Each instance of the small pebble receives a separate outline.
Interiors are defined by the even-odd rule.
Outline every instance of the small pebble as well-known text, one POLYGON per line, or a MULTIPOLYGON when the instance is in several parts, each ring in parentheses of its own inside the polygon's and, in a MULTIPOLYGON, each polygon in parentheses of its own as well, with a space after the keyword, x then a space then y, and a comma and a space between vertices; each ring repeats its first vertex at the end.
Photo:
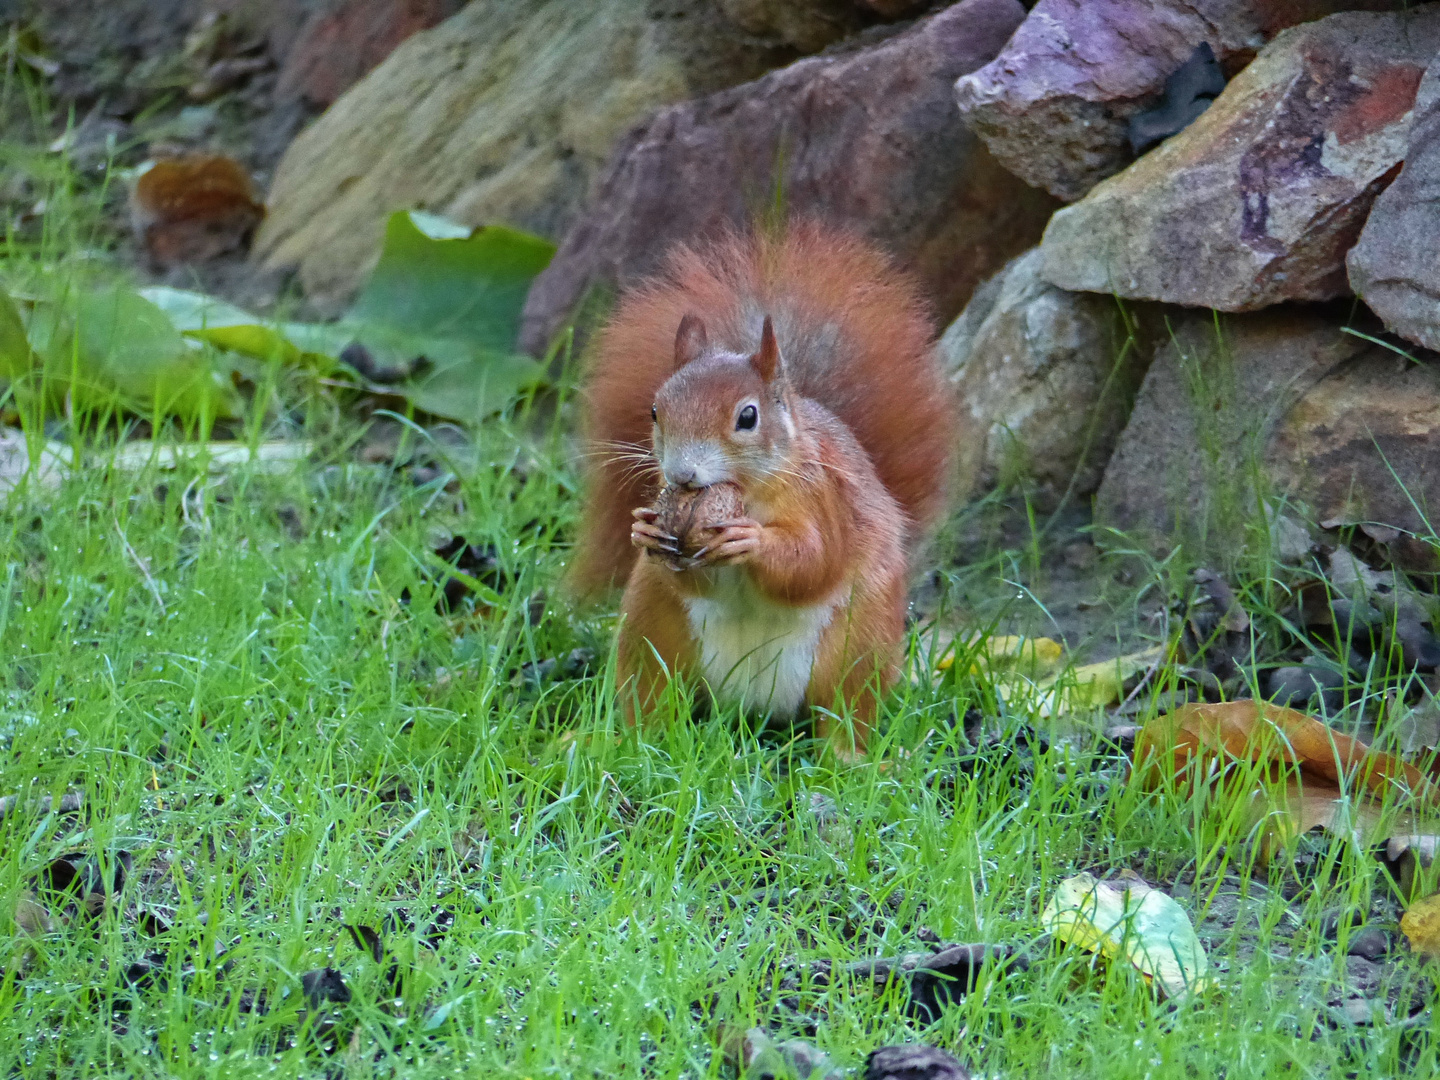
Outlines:
POLYGON ((1350 936, 1347 947, 1347 954, 1373 961, 1377 961, 1384 957, 1391 949, 1391 933, 1379 927, 1372 926, 1361 929, 1350 936))

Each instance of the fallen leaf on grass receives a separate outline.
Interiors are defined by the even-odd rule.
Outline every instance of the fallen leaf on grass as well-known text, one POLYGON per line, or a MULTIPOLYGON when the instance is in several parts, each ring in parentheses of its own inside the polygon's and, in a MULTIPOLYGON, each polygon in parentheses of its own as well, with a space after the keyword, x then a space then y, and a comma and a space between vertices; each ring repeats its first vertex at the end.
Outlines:
POLYGON ((333 323, 315 324, 266 320, 199 293, 157 287, 144 292, 186 336, 253 358, 299 362, 327 371, 344 362, 365 391, 402 398, 426 414, 476 424, 547 382, 545 366, 515 351, 520 315, 531 281, 550 262, 555 246, 537 236, 497 225, 472 230, 427 213, 401 211, 390 216, 379 262, 351 309, 333 323))
MULTIPOLYGON (((503 593, 512 583, 512 579, 500 565, 498 548, 491 544, 470 544, 464 536, 455 535, 433 547, 433 565, 443 573, 440 594, 436 601, 436 611, 443 615, 457 611, 467 597, 474 595, 477 607, 491 608, 504 606, 503 593)), ((409 586, 403 588, 399 596, 400 603, 407 604, 412 600, 409 586)))
MULTIPOLYGON (((1386 797, 1440 806, 1440 790, 1419 769, 1391 755, 1380 752, 1300 712, 1267 703, 1246 700, 1219 704, 1188 704, 1147 724, 1137 738, 1135 749, 1136 776, 1150 787, 1169 780, 1189 784, 1196 775, 1220 789, 1247 788, 1237 793, 1251 798, 1251 822, 1262 822, 1261 855, 1268 858, 1278 845, 1317 827, 1362 845, 1376 840, 1386 797)), ((1436 835, 1440 825, 1406 810, 1391 820, 1390 832, 1394 837, 1417 838, 1436 835)))
POLYGON ((302 988, 311 1009, 318 1010, 327 1004, 348 1004, 351 1000, 351 993, 340 971, 330 967, 305 972, 301 977, 302 988))
POLYGON ((54 932, 55 924, 49 910, 35 899, 35 894, 27 890, 26 894, 17 899, 14 914, 14 919, 17 929, 21 934, 37 937, 54 932))
POLYGON ((327 370, 334 367, 334 353, 343 347, 343 333, 318 342, 315 335, 296 334, 292 324, 263 319, 226 302, 199 292, 164 286, 141 288, 139 294, 163 312, 178 331, 186 337, 261 360, 275 360, 295 364, 305 363, 327 370), (330 348, 314 348, 318 343, 330 348))
POLYGON ((99 410, 121 408, 142 416, 173 415, 192 420, 236 417, 241 407, 237 393, 201 344, 188 342, 163 311, 137 293, 120 286, 82 292, 65 302, 36 302, 27 325, 27 337, 39 361, 16 386, 21 398, 43 391, 46 400, 67 395, 73 405, 99 410))
MULTIPOLYGON (((1008 946, 983 944, 949 944, 932 953, 913 953, 895 957, 883 957, 851 963, 844 971, 851 978, 869 980, 876 991, 882 991, 893 981, 908 981, 907 1012, 927 1023, 938 1020, 945 1007, 958 1002, 979 986, 984 975, 997 979, 1029 969, 1029 957, 1008 946)), ((831 976, 827 973, 822 981, 827 981, 831 976)))
POLYGON ((140 174, 132 190, 130 205, 133 228, 152 259, 162 265, 201 262, 244 247, 265 212, 248 173, 235 159, 216 155, 192 155, 154 161, 140 174))
POLYGON ((1211 987, 1207 958, 1187 914, 1173 899, 1134 876, 1111 882, 1099 881, 1086 872, 1062 881, 1041 914, 1042 926, 1056 937, 1111 959, 1120 958, 1129 962, 1169 998, 1178 999, 1211 987))
POLYGON ((1101 708, 1121 701, 1127 685, 1133 680, 1157 667, 1165 658, 1165 648, 1157 646, 1062 672, 1041 682, 1039 687, 1050 692, 1050 709, 1101 708))
POLYGON ((964 642, 957 640, 936 665, 938 671, 949 671, 955 664, 958 656, 967 666, 969 673, 977 675, 987 671, 1019 671, 1034 677, 1051 670, 1063 660, 1064 650, 1061 644, 1047 637, 1029 637, 1009 635, 991 635, 964 642))
POLYGON ((130 852, 120 851, 110 855, 103 861, 98 857, 75 853, 53 860, 39 875, 37 890, 42 896, 48 894, 63 904, 71 900, 78 902, 79 910, 92 919, 106 910, 125 885, 132 863, 130 852))
POLYGON ((1401 917, 1400 927, 1415 952, 1432 958, 1440 957, 1440 893, 1426 897, 1413 904, 1401 917))

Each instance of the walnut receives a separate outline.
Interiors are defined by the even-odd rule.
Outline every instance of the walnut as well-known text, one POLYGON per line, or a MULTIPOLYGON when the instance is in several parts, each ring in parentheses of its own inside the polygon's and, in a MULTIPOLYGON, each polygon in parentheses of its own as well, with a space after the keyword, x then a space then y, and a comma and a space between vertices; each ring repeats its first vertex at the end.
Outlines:
POLYGON ((744 516, 745 510, 740 488, 734 483, 722 482, 698 489, 667 487, 661 490, 654 504, 658 517, 657 524, 668 533, 676 537, 682 556, 692 557, 714 537, 704 532, 707 527, 721 524, 744 516))

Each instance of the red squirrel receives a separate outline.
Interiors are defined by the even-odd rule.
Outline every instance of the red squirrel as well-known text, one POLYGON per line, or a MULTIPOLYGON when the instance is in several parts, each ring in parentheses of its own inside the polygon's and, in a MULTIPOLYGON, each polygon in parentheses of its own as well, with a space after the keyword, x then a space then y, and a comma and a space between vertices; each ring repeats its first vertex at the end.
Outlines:
POLYGON ((897 678, 904 635, 910 558, 946 504, 956 427, 953 394, 935 355, 932 323, 917 286, 873 246, 816 224, 792 223, 780 234, 733 235, 703 247, 678 246, 660 277, 626 295, 601 335, 586 387, 586 433, 591 462, 587 503, 572 581, 586 593, 626 576, 618 645, 618 683, 630 719, 652 712, 670 675, 701 676, 721 702, 786 716, 818 708, 817 728, 842 758, 863 754, 883 695, 897 678), (661 487, 699 489, 726 482, 739 488, 745 513, 704 528, 706 542, 694 557, 677 561, 677 542, 653 508, 661 487), (851 724, 833 722, 847 704, 851 724))

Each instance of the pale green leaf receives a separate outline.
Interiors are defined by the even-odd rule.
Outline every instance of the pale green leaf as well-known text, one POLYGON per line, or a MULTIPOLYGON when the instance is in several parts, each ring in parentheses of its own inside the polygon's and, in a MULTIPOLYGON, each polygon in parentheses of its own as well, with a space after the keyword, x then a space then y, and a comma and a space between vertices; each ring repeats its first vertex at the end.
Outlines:
POLYGON ((1087 872, 1062 880, 1041 915, 1043 929, 1062 940, 1112 959, 1126 959, 1169 998, 1178 998, 1209 987, 1208 961, 1187 914, 1172 898, 1137 878, 1108 882, 1098 881, 1087 872))

